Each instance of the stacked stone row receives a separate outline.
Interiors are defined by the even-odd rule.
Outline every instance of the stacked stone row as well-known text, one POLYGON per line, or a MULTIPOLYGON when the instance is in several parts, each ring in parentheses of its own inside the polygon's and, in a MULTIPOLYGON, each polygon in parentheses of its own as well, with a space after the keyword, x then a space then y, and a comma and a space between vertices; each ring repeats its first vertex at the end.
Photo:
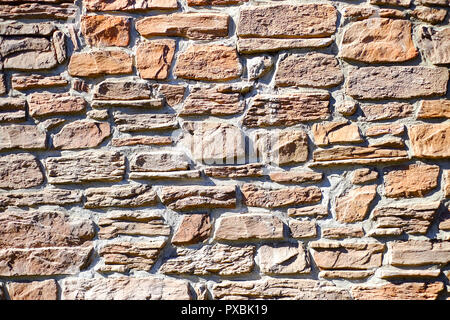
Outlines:
POLYGON ((447 299, 450 273, 450 102, 449 98, 450 32, 447 0, 372 0, 360 4, 344 1, 170 0, 112 1, 31 0, 27 1, 0 1, 0 96, 0 299, 447 299))

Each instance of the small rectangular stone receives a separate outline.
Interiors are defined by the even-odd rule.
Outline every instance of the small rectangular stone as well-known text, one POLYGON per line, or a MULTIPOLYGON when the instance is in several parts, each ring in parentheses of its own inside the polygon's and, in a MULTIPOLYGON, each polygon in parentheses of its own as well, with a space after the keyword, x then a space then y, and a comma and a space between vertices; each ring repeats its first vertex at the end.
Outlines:
POLYGON ((329 38, 322 38, 300 39, 284 39, 262 38, 240 38, 237 42, 238 52, 244 54, 249 54, 270 52, 274 52, 284 50, 307 48, 319 48, 326 47, 333 43, 333 39, 329 38))
POLYGON ((44 18, 58 19, 65 20, 71 18, 75 16, 78 8, 75 4, 69 3, 58 4, 58 5, 39 3, 23 3, 19 4, 0 4, 0 18, 8 19, 27 18, 25 19, 44 18))
POLYGON ((322 237, 332 239, 358 238, 360 238, 364 236, 364 232, 363 228, 359 226, 354 226, 356 227, 341 227, 323 228, 322 231, 322 237))
POLYGON ((255 164, 251 164, 231 166, 222 166, 208 167, 204 169, 206 175, 216 178, 230 178, 253 177, 260 177, 264 175, 264 165, 256 163, 255 164))
POLYGON ((289 227, 291 235, 291 237, 296 239, 311 238, 315 238, 317 235, 317 225, 315 221, 305 220, 290 220, 289 223, 289 227))
POLYGON ((352 296, 357 300, 432 300, 436 300, 440 292, 444 290, 444 284, 441 282, 428 283, 418 282, 395 284, 391 283, 383 285, 360 285, 354 286, 351 290, 352 296))
POLYGON ((315 182, 320 182, 323 178, 323 173, 316 172, 312 171, 300 170, 291 170, 289 171, 272 172, 268 175, 272 181, 280 183, 296 183, 315 182))
POLYGON ((17 21, 6 21, 1 23, 0 24, 0 35, 9 36, 50 36, 56 29, 54 25, 50 22, 32 23, 25 23, 17 21))
POLYGON ((82 194, 78 191, 59 189, 52 189, 48 188, 37 191, 20 192, 16 192, 0 193, 0 208, 4 208, 12 206, 27 206, 25 207, 44 205, 57 205, 61 206, 71 204, 81 203, 82 198, 82 194))
POLYGON ((131 146, 140 145, 169 145, 173 143, 173 141, 171 137, 161 136, 132 136, 134 137, 114 138, 111 141, 111 145, 115 147, 131 146))
POLYGON ((391 123, 393 124, 374 125, 367 128, 365 134, 369 137, 375 137, 377 136, 389 134, 394 135, 401 135, 403 134, 405 130, 405 126, 402 124, 391 123))
POLYGON ((244 117, 243 124, 248 127, 255 127, 278 126, 278 125, 289 126, 304 122, 318 120, 324 120, 328 119, 330 115, 329 106, 330 93, 318 93, 294 93, 273 95, 267 94, 261 94, 257 95, 252 99, 247 112, 244 117))
POLYGON ((442 158, 450 158, 450 125, 447 121, 446 123, 432 123, 412 125, 408 129, 409 139, 410 137, 411 148, 415 157, 422 158, 429 158, 433 159, 442 158))
POLYGON ((299 208, 289 208, 287 212, 289 217, 315 217, 319 219, 323 218, 327 216, 328 216, 328 208, 322 205, 316 205, 314 206, 310 206, 299 208))
POLYGON ((445 118, 450 118, 450 100, 425 100, 421 102, 417 117, 419 119, 424 119, 445 118))
POLYGON ((359 159, 376 159, 381 158, 402 157, 406 157, 408 153, 404 150, 400 150, 380 148, 370 147, 348 146, 344 146, 340 147, 335 147, 328 149, 319 149, 314 151, 313 158, 316 161, 330 161, 334 160, 359 159))
POLYGON ((150 0, 128 1, 115 1, 93 0, 84 0, 84 5, 88 11, 132 11, 155 10, 174 10, 178 8, 178 4, 176 0, 150 0))
POLYGON ((349 95, 357 99, 383 99, 387 98, 408 99, 417 97, 438 96, 442 96, 446 94, 449 77, 449 72, 447 68, 439 67, 434 68, 430 67, 416 66, 394 66, 386 67, 363 67, 351 70, 347 79, 346 92, 349 95))
POLYGON ((437 264, 438 265, 444 265, 450 263, 450 242, 433 242, 425 240, 410 240, 408 241, 397 241, 388 243, 388 249, 391 255, 391 264, 395 266, 416 266, 437 264))
POLYGON ((85 151, 79 153, 67 155, 59 157, 50 157, 45 160, 45 165, 47 174, 48 182, 52 184, 83 183, 100 181, 107 182, 117 182, 123 179, 125 172, 125 157, 118 152, 85 151))
POLYGON ((200 170, 185 170, 183 171, 158 172, 130 172, 129 177, 131 179, 157 180, 167 180, 190 179, 200 179, 202 171, 200 170))
POLYGON ((372 121, 387 120, 399 118, 404 118, 413 115, 413 105, 406 103, 398 103, 394 102, 393 103, 370 105, 361 105, 362 111, 365 117, 364 120, 367 121, 372 121))
POLYGON ((6 126, 0 126, 0 150, 13 149, 17 148, 20 149, 46 149, 46 132, 34 125, 8 125, 6 126))
POLYGON ((40 75, 34 74, 36 75, 28 75, 24 76, 14 75, 11 77, 12 88, 16 90, 26 90, 38 88, 46 88, 66 86, 69 81, 61 76, 46 76, 40 75))
POLYGON ((131 185, 124 185, 101 188, 94 188, 86 189, 85 194, 86 200, 84 206, 86 208, 96 208, 119 207, 133 207, 150 206, 154 205, 158 202, 156 193, 150 186, 137 184, 131 185))
POLYGON ((114 117, 114 120, 117 127, 121 132, 137 132, 144 131, 163 130, 167 130, 176 129, 178 126, 178 122, 175 114, 128 114, 117 111, 113 113, 114 117))
POLYGON ((133 71, 133 57, 124 51, 116 50, 105 50, 103 51, 79 52, 72 54, 68 67, 68 71, 71 76, 86 77, 99 77, 104 75, 108 75, 131 74, 133 71))
POLYGON ((263 37, 270 38, 296 38, 323 37, 333 35, 336 29, 337 15, 337 11, 332 5, 326 4, 303 4, 301 5, 285 5, 257 6, 243 7, 240 11, 237 32, 238 36, 244 38, 259 38, 263 37))
POLYGON ((92 108, 128 108, 151 109, 159 109, 163 107, 164 103, 163 99, 155 98, 156 99, 138 100, 117 101, 111 100, 94 100, 91 104, 92 108))
POLYGON ((279 275, 300 274, 306 274, 311 272, 311 268, 309 262, 308 255, 302 243, 300 242, 294 244, 290 243, 267 244, 262 246, 258 249, 259 265, 262 273, 267 274, 279 275))
POLYGON ((411 3, 411 0, 370 0, 370 3, 376 5, 388 5, 405 7, 409 7, 411 3))
MULTIPOLYGON (((123 106, 127 103, 133 104, 134 103, 138 104, 143 102, 135 101, 133 100, 146 100, 151 98, 152 93, 151 89, 148 84, 148 83, 140 81, 125 81, 109 80, 105 80, 96 85, 94 91, 94 100, 120 100, 118 101, 111 101, 108 103, 115 104, 118 106, 123 106)), ((106 103, 106 102, 100 101, 99 104, 106 103)))
POLYGON ((58 299, 58 289, 56 281, 52 279, 53 280, 49 280, 26 282, 10 282, 7 286, 8 294, 11 300, 20 300, 24 301, 31 300, 31 301, 42 300, 46 301, 58 299))
POLYGON ((83 97, 79 96, 73 96, 68 93, 34 93, 29 96, 29 111, 30 115, 34 117, 55 115, 66 114, 78 113, 84 111, 86 107, 87 103, 83 97))
POLYGON ((21 98, 4 98, 0 100, 0 122, 7 122, 24 121, 26 118, 25 107, 26 109, 26 100, 21 98))
POLYGON ((161 172, 174 171, 185 170, 189 169, 189 163, 188 159, 184 153, 180 152, 159 152, 151 152, 141 153, 137 154, 131 158, 130 163, 130 170, 133 172, 161 172))

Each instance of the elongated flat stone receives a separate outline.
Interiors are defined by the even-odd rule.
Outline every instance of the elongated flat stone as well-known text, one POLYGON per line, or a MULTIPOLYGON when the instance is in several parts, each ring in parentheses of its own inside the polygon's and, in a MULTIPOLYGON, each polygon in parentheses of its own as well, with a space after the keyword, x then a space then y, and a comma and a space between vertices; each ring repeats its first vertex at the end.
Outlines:
POLYGON ((12 192, 4 193, 0 194, 0 208, 5 208, 11 206, 26 206, 53 205, 57 205, 61 206, 71 204, 80 203, 82 198, 81 192, 77 191, 68 190, 60 189, 51 189, 47 189, 39 190, 40 191, 16 192, 12 192))
POLYGON ((240 38, 237 42, 238 51, 243 54, 263 53, 268 52, 274 52, 284 50, 294 49, 309 48, 320 48, 329 46, 333 41, 331 38, 325 38, 285 39, 263 38, 240 38))
POLYGON ((42 130, 36 126, 32 125, 9 125, 5 126, 0 126, 0 150, 11 149, 45 149, 46 145, 46 132, 42 130))
POLYGON ((35 117, 65 114, 79 113, 85 110, 87 103, 83 97, 79 96, 73 96, 68 93, 34 93, 30 96, 29 101, 29 109, 30 115, 35 117))
POLYGON ((401 241, 391 242, 388 244, 388 248, 391 255, 391 264, 395 266, 412 266, 429 265, 433 264, 442 265, 448 264, 450 260, 450 242, 433 242, 425 240, 410 240, 408 241, 401 241))
POLYGON ((440 292, 444 290, 444 285, 442 282, 424 283, 417 283, 388 284, 375 286, 363 285, 354 286, 351 291, 353 297, 358 300, 436 300, 440 292))
POLYGON ((0 122, 12 122, 21 121, 25 120, 26 116, 25 110, 26 108, 26 100, 21 98, 5 98, 0 100, 0 122))
POLYGON ((115 111, 113 115, 114 115, 114 121, 119 131, 124 132, 137 132, 159 130, 166 130, 175 129, 179 126, 175 115, 171 114, 127 114, 119 111, 115 111))
POLYGON ((138 81, 125 81, 109 80, 105 80, 97 85, 94 90, 94 100, 120 100, 118 101, 109 101, 113 106, 116 102, 118 104, 115 106, 124 106, 125 102, 130 103, 139 103, 132 100, 136 100, 151 99, 151 90, 148 84, 144 82, 138 81))
POLYGON ((157 196, 155 191, 150 186, 137 184, 135 185, 124 185, 101 188, 90 188, 85 191, 86 201, 84 205, 85 208, 95 208, 118 207, 135 207, 156 205, 157 201, 157 196))
POLYGON ((151 0, 129 1, 114 1, 92 0, 87 0, 83 3, 88 11, 132 11, 155 10, 174 10, 178 8, 178 4, 176 0, 151 0))

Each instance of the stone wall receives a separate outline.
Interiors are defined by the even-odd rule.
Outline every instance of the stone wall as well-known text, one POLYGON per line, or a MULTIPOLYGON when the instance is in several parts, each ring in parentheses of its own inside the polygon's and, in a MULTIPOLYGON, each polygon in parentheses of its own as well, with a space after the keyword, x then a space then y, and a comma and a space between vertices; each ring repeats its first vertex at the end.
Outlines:
POLYGON ((290 0, 282 1, 236 0, 0 0, 0 55, 2 60, 0 110, 0 299, 445 299, 449 297, 450 255, 450 103, 448 90, 450 54, 449 0, 369 0, 365 1, 290 0))

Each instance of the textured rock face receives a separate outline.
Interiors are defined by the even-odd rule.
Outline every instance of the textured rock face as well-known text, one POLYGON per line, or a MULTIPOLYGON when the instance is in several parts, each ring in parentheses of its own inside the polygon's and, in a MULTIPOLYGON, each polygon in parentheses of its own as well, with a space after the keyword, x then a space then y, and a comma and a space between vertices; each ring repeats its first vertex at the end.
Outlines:
POLYGON ((125 167, 124 158, 119 152, 100 152, 86 151, 77 155, 48 158, 45 162, 46 169, 49 182, 55 184, 74 183, 78 183, 98 181, 119 181, 123 178, 125 167))
POLYGON ((268 274, 293 274, 310 273, 310 268, 306 252, 301 243, 294 245, 289 244, 273 245, 262 245, 258 251, 260 258, 260 267, 263 273, 268 274))
POLYGON ((212 227, 211 220, 208 214, 193 214, 189 215, 185 215, 182 220, 179 226, 172 239, 172 243, 176 245, 187 245, 196 243, 205 240, 210 236, 212 227))
POLYGON ((76 121, 63 127, 60 132, 53 137, 53 144, 55 148, 62 149, 75 149, 90 148, 98 146, 100 144, 110 135, 111 131, 110 125, 106 123, 90 121, 76 121))
POLYGON ((136 26, 137 31, 144 37, 161 36, 180 36, 190 39, 205 40, 224 37, 228 35, 228 26, 229 16, 222 14, 196 13, 177 13, 165 16, 163 15, 150 17, 137 21, 136 26))
POLYGON ((276 95, 262 94, 254 97, 248 110, 244 117, 243 124, 249 127, 260 127, 283 125, 293 125, 302 122, 328 119, 329 115, 329 93, 293 93, 291 94, 276 95))
POLYGON ((144 79, 166 79, 168 76, 168 72, 170 68, 175 51, 175 42, 171 40, 152 40, 154 41, 144 42, 138 46, 136 54, 136 65, 141 77, 144 79))
POLYGON ((213 299, 233 300, 240 299, 281 299, 304 300, 348 300, 352 298, 347 290, 336 287, 333 283, 326 281, 321 281, 301 279, 273 279, 256 280, 252 281, 224 281, 219 284, 215 284, 212 289, 213 299))
POLYGON ((85 207, 88 208, 121 207, 136 207, 156 204, 157 200, 156 193, 149 186, 143 185, 121 185, 123 186, 118 186, 102 188, 97 188, 87 189, 85 193, 86 198, 85 207))
POLYGON ((314 124, 312 128, 313 133, 314 137, 314 143, 318 146, 326 146, 330 144, 339 143, 358 143, 363 141, 359 131, 358 126, 353 124, 349 124, 345 121, 340 122, 329 122, 322 124, 314 124))
POLYGON ((225 81, 234 79, 239 77, 242 72, 242 67, 239 61, 236 49, 228 46, 218 45, 192 45, 182 52, 178 58, 178 61, 175 67, 174 74, 179 78, 196 80, 217 81, 225 81))
POLYGON ((393 119, 399 118, 403 118, 413 115, 413 105, 406 103, 397 103, 393 102, 393 103, 382 104, 376 105, 370 105, 360 106, 364 114, 366 121, 375 121, 393 119))
POLYGON ((11 149, 44 149, 46 146, 46 132, 37 127, 30 125, 9 125, 5 126, 0 126, 0 150, 11 149))
POLYGON ((438 186, 439 167, 432 165, 410 165, 406 167, 393 168, 384 176, 385 186, 385 193, 387 197, 392 197, 396 198, 401 197, 422 197, 438 186))
POLYGON ((322 194, 319 188, 315 187, 301 187, 277 189, 269 190, 271 189, 265 189, 253 184, 244 184, 241 188, 245 204, 248 206, 262 207, 267 208, 273 208, 312 203, 316 203, 321 200, 322 194))
POLYGON ((191 299, 189 291, 188 282, 184 280, 172 279, 164 279, 151 276, 146 278, 132 277, 106 278, 82 279, 68 279, 63 281, 61 297, 64 300, 187 300, 191 299))
POLYGON ((395 98, 401 99, 425 96, 434 96, 445 95, 449 74, 447 69, 443 68, 434 68, 418 66, 412 67, 404 67, 395 66, 391 67, 364 67, 350 71, 346 87, 346 93, 351 96, 358 99, 372 99, 395 98))
MULTIPOLYGON (((151 91, 147 83, 134 81, 114 81, 106 80, 96 85, 94 92, 94 98, 97 100, 136 100, 147 99, 151 97, 151 91)), ((115 103, 112 101, 107 103, 115 103)))
POLYGON ((265 6, 247 7, 240 10, 237 33, 239 37, 256 37, 275 38, 286 37, 284 38, 319 37, 330 36, 335 32, 336 28, 337 15, 336 10, 333 6, 324 4, 305 4, 303 5, 283 5, 265 6))
POLYGON ((176 119, 175 115, 169 114, 142 114, 137 117, 133 114, 128 114, 117 111, 113 115, 115 123, 119 131, 126 132, 137 132, 146 131, 163 130, 174 129, 178 127, 178 123, 176 119))
POLYGON ((110 16, 103 16, 98 15, 94 16, 86 16, 82 17, 81 24, 82 32, 87 42, 92 46, 96 46, 100 47, 105 46, 117 46, 124 47, 128 46, 130 39, 130 21, 126 18, 110 16))
POLYGON ((48 116, 52 115, 65 114, 78 113, 84 110, 86 106, 86 101, 81 97, 72 96, 68 93, 59 94, 45 93, 36 93, 31 95, 29 102, 29 111, 31 116, 48 116))
POLYGON ((391 253, 392 265, 399 266, 415 266, 435 264, 442 265, 448 264, 450 257, 449 253, 450 251, 450 246, 449 242, 438 242, 434 243, 430 241, 411 240, 409 241, 400 241, 389 243, 389 250, 391 253))
POLYGON ((184 274, 207 275, 215 274, 222 275, 238 275, 251 272, 254 266, 253 255, 254 247, 250 246, 240 247, 234 247, 222 244, 216 244, 212 246, 205 246, 199 250, 182 248, 177 250, 177 257, 168 260, 161 268, 161 272, 168 274, 184 274))
POLYGON ((370 205, 376 196, 376 185, 366 186, 350 190, 348 194, 341 196, 336 199, 336 220, 340 222, 347 223, 351 223, 364 220, 369 210, 370 205))
POLYGON ((422 27, 418 29, 419 35, 419 46, 424 52, 425 57, 433 64, 446 64, 450 63, 449 45, 450 33, 450 29, 449 27, 438 30, 432 27, 422 27))
POLYGON ((450 100, 426 100, 422 101, 417 117, 421 119, 445 118, 450 118, 450 100))
POLYGON ((281 61, 278 67, 275 77, 275 82, 277 86, 291 86, 314 87, 324 88, 336 86, 342 82, 344 78, 337 59, 330 55, 318 53, 309 53, 304 55, 298 55, 294 54, 281 61))
POLYGON ((0 208, 4 208, 10 206, 25 206, 50 205, 59 205, 61 206, 71 204, 81 203, 81 193, 77 191, 66 190, 62 189, 46 189, 41 191, 21 192, 16 192, 2 193, 0 196, 0 208))
POLYGON ((278 218, 270 215, 260 214, 243 214, 241 215, 228 216, 219 219, 214 237, 217 240, 232 240, 230 241, 239 240, 262 239, 283 239, 283 222, 278 218))
POLYGON ((446 158, 450 157, 450 125, 446 122, 441 124, 420 124, 409 127, 409 136, 411 141, 411 145, 414 155, 419 158, 446 158))
POLYGON ((378 286, 354 286, 351 291, 353 297, 358 300, 412 300, 410 299, 419 300, 436 300, 438 295, 444 288, 443 284, 439 282, 433 283, 406 283, 398 285, 390 284, 378 286))
POLYGON ((411 34, 411 28, 412 24, 408 21, 382 18, 376 18, 354 23, 345 31, 342 41, 342 50, 340 54, 344 58, 370 63, 389 62, 400 62, 409 60, 414 58, 419 54, 414 46, 411 34))
POLYGON ((132 57, 123 51, 115 50, 107 50, 103 51, 94 51, 87 53, 74 53, 71 57, 68 69, 69 74, 73 76, 86 77, 92 77, 101 76, 106 74, 108 75, 127 74, 132 73, 132 66, 133 64, 132 57))
POLYGON ((37 186, 43 183, 44 179, 38 160, 32 154, 13 154, 1 157, 0 158, 0 188, 7 189, 24 189, 37 186))
POLYGON ((9 283, 8 286, 8 293, 12 301, 13 300, 57 300, 58 289, 55 280, 45 280, 43 281, 36 281, 24 283, 17 282, 9 283))

